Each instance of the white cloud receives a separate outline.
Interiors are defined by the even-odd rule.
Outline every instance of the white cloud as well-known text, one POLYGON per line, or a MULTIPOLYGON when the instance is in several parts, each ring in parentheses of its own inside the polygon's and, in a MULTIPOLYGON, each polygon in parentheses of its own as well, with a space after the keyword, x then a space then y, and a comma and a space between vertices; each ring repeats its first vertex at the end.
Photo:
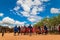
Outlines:
POLYGON ((13 9, 16 11, 17 11, 21 8, 18 6, 17 6, 13 9))
POLYGON ((18 5, 14 7, 14 10, 18 12, 16 13, 21 16, 20 13, 21 14, 22 14, 22 16, 27 17, 28 21, 34 22, 38 22, 37 21, 42 19, 43 18, 37 15, 38 13, 37 14, 38 10, 40 12, 44 11, 45 7, 46 6, 43 6, 44 1, 45 2, 48 2, 50 0, 33 0, 35 1, 29 0, 19 0, 15 3, 18 5), (19 10, 21 6, 22 7, 24 11, 20 11, 20 12, 19 14, 19 10), (32 9, 31 10, 31 8, 32 8, 32 9), (32 18, 32 16, 33 16, 33 17, 32 18))
POLYGON ((14 25, 21 26, 19 25, 23 25, 27 22, 23 21, 24 22, 17 21, 9 17, 6 17, 1 20, 3 21, 0 21, 0 25, 5 26, 9 26, 9 27, 13 25, 14 27, 14 25))
POLYGON ((34 0, 34 5, 38 5, 36 6, 41 5, 42 5, 42 2, 39 0, 34 0))
POLYGON ((51 8, 51 13, 60 13, 60 9, 56 8, 51 8))
POLYGON ((27 19, 32 22, 37 22, 43 18, 39 16, 31 16, 27 19))
POLYGON ((37 11, 40 11, 40 12, 43 11, 45 6, 41 6, 41 5, 43 5, 43 2, 45 1, 45 2, 48 2, 49 0, 34 0, 33 2, 32 0, 19 0, 16 2, 17 6, 14 8, 15 10, 19 10, 20 6, 22 6, 22 8, 23 8, 24 12, 28 12, 24 15, 23 11, 22 11, 23 16, 25 16, 26 17, 27 13, 31 15, 32 13, 33 15, 37 15, 38 14, 37 11), (32 10, 31 9, 32 8, 32 10), (40 7, 39 7, 40 6, 40 7))
POLYGON ((37 13, 37 7, 34 7, 32 10, 31 14, 34 15, 38 14, 37 13))
POLYGON ((22 6, 24 10, 25 11, 29 12, 30 11, 30 7, 26 4, 23 4, 22 6))
POLYGON ((47 2, 51 0, 49 0, 42 0, 40 1, 47 2))
POLYGON ((17 3, 17 5, 21 5, 23 7, 24 11, 28 11, 29 13, 30 9, 30 8, 32 4, 30 3, 33 1, 29 0, 18 0, 17 3))
POLYGON ((24 22, 16 21, 15 24, 18 25, 24 25, 26 23, 24 22))
POLYGON ((43 11, 43 7, 37 8, 39 7, 35 7, 30 11, 32 12, 22 11, 21 13, 23 16, 28 17, 32 16, 33 15, 34 16, 38 14, 37 11, 43 11))
POLYGON ((21 12, 23 16, 28 17, 30 16, 30 13, 25 11, 24 11, 22 12, 21 12))
POLYGON ((15 22, 12 18, 6 17, 4 18, 3 18, 2 22, 6 24, 14 24, 15 22))
POLYGON ((21 5, 23 7, 24 11, 30 12, 30 8, 34 5, 39 6, 37 5, 42 5, 42 2, 39 0, 34 0, 34 2, 31 0, 18 0, 17 3, 17 5, 21 5))
POLYGON ((40 7, 39 9, 38 7, 38 11, 43 11, 44 9, 44 7, 40 7))
POLYGON ((0 12, 0 16, 3 16, 5 14, 1 13, 0 12))

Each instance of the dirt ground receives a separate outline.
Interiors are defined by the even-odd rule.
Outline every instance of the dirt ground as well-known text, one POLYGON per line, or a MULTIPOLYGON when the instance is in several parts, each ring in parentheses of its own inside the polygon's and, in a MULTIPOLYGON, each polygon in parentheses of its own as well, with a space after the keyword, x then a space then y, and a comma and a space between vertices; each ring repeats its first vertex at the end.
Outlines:
POLYGON ((2 37, 0 32, 0 40, 60 40, 60 35, 48 35, 50 34, 46 35, 31 35, 33 36, 25 35, 18 35, 20 36, 16 35, 15 37, 13 33, 4 33, 6 34, 2 37))

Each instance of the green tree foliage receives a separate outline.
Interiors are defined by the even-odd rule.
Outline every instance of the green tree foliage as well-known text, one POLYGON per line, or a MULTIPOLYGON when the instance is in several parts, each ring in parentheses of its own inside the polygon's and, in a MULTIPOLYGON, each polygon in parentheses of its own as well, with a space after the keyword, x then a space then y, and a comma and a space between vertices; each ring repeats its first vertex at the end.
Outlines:
POLYGON ((52 18, 47 18, 47 17, 35 24, 35 25, 40 26, 45 25, 45 23, 48 27, 53 26, 55 26, 60 24, 60 13, 58 16, 50 17, 52 18))

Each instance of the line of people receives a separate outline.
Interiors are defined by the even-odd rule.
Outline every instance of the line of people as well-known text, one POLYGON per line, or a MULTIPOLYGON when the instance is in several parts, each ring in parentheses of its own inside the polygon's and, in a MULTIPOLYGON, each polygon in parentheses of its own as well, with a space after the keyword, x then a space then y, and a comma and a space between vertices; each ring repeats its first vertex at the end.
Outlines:
POLYGON ((20 27, 19 25, 19 27, 15 26, 14 29, 14 33, 15 37, 17 32, 19 36, 20 32, 21 34, 24 33, 24 35, 29 32, 31 36, 32 30, 32 28, 31 23, 27 28, 24 24, 24 27, 20 27))
POLYGON ((14 36, 15 34, 15 37, 17 32, 19 36, 20 32, 21 34, 24 33, 24 35, 30 33, 28 34, 32 35, 32 33, 41 34, 45 33, 46 35, 48 32, 48 27, 47 29, 46 25, 41 27, 40 26, 36 27, 32 27, 31 24, 27 27, 24 25, 24 27, 20 27, 19 25, 19 27, 15 26, 14 29, 14 36))
MULTIPOLYGON (((21 35, 24 34, 24 35, 28 34, 32 35, 33 33, 40 34, 48 34, 48 31, 49 27, 48 29, 46 25, 42 25, 41 27, 39 26, 33 26, 32 28, 31 23, 27 28, 25 25, 20 27, 21 26, 17 27, 17 25, 13 28, 14 30, 14 36, 15 34, 15 37, 17 32, 19 36, 20 33, 21 35)), ((1 28, 2 36, 4 36, 5 32, 6 31, 4 27, 1 28)), ((60 33, 60 26, 59 24, 58 29, 59 35, 60 33)), ((54 26, 54 28, 55 28, 55 27, 54 26)), ((52 31, 53 31, 53 30, 52 29, 52 31)))

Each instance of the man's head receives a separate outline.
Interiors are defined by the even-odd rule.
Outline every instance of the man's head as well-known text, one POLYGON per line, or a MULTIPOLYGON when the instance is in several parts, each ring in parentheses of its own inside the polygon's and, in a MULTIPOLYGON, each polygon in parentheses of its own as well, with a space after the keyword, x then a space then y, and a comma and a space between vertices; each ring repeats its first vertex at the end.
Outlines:
POLYGON ((28 25, 31 26, 31 24, 28 25))

